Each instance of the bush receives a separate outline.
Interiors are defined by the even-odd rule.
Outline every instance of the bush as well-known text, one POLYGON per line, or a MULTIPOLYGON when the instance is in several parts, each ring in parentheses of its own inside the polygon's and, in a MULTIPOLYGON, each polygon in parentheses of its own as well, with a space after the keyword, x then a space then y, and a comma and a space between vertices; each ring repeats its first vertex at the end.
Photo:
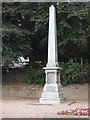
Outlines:
POLYGON ((61 63, 60 66, 61 68, 62 66, 61 74, 60 78, 61 76, 61 84, 66 85, 66 84, 77 83, 83 83, 87 81, 88 77, 88 66, 84 64, 85 65, 82 65, 78 63, 74 63, 73 60, 68 61, 70 62, 65 63, 61 63))
MULTIPOLYGON (((62 67, 60 78, 61 78, 61 84, 63 85, 75 83, 82 83, 87 82, 88 76, 88 66, 84 64, 82 65, 78 63, 73 62, 73 60, 70 60, 70 61, 63 63, 65 62, 60 63, 60 67, 62 67)), ((31 84, 44 84, 45 82, 45 71, 41 68, 43 68, 42 65, 37 67, 32 68, 28 68, 27 75, 27 82, 31 84)), ((45 66, 44 64, 43 66, 45 66)))
POLYGON ((45 78, 44 71, 42 68, 36 68, 38 69, 33 68, 29 68, 27 72, 27 82, 30 84, 42 84, 42 86, 45 82, 45 78))

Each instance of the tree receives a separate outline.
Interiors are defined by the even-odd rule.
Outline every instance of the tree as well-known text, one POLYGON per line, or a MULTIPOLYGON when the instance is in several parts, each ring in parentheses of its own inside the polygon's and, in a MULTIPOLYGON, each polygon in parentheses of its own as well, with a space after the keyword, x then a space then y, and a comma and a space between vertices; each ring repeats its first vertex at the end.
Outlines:
POLYGON ((43 4, 38 3, 3 3, 3 38, 3 58, 6 63, 9 61, 11 61, 11 59, 16 58, 21 55, 25 56, 29 56, 31 61, 33 61, 39 59, 42 54, 42 50, 41 49, 46 43, 46 41, 45 40, 47 31, 45 30, 47 26, 46 27, 47 22, 47 18, 48 12, 47 13, 48 8, 46 3, 43 8, 43 4), (45 10, 46 12, 43 11, 45 10))
POLYGON ((3 3, 2 5, 3 31, 3 60, 4 60, 6 64, 11 61, 11 60, 16 58, 21 55, 25 57, 29 55, 30 61, 31 62, 33 62, 38 60, 42 61, 46 61, 47 54, 47 50, 48 28, 48 20, 49 16, 48 15, 49 11, 48 10, 50 5, 53 4, 56 6, 57 12, 57 19, 58 39, 59 57, 59 61, 67 61, 71 58, 75 59, 76 58, 79 62, 81 58, 86 62, 88 53, 88 48, 87 50, 88 43, 87 41, 89 37, 90 25, 90 16, 88 16, 90 13, 90 3, 66 3, 60 2, 57 6, 57 3, 37 3, 19 2, 15 2, 13 3, 3 3))
POLYGON ((90 7, 90 3, 68 3, 70 4, 64 3, 60 3, 58 6, 57 15, 58 27, 58 31, 59 47, 59 58, 65 60, 65 61, 71 58, 75 59, 75 58, 80 61, 80 60, 82 57, 85 63, 87 59, 88 61, 88 49, 87 45, 88 43, 87 41, 88 37, 87 30, 89 24, 90 26, 90 20, 89 22, 90 17, 86 18, 86 14, 90 14, 90 10, 89 12, 90 7), (61 18, 59 17, 62 16, 61 18))

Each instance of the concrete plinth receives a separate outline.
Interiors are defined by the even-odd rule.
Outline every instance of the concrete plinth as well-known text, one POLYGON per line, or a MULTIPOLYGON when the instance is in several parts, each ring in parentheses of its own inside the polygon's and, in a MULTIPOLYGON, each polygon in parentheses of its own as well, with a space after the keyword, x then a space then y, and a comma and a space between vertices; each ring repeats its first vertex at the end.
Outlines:
POLYGON ((54 90, 57 89, 58 89, 60 88, 56 88, 55 87, 54 85, 49 86, 51 85, 46 85, 45 84, 44 89, 49 89, 47 88, 52 89, 52 92, 46 91, 45 90, 42 94, 42 96, 39 100, 39 102, 42 104, 59 104, 63 102, 64 101, 63 92, 55 92, 54 93, 52 88, 55 88, 55 89, 54 90))
POLYGON ((40 99, 39 100, 40 103, 43 104, 59 104, 63 102, 64 98, 61 85, 60 82, 60 69, 62 68, 58 67, 45 67, 47 68, 43 68, 45 69, 46 77, 46 84, 44 86, 42 95, 40 99))
POLYGON ((40 98, 40 103, 43 104, 58 104, 62 103, 63 99, 59 98, 54 99, 50 98, 45 98, 47 99, 43 98, 40 98))

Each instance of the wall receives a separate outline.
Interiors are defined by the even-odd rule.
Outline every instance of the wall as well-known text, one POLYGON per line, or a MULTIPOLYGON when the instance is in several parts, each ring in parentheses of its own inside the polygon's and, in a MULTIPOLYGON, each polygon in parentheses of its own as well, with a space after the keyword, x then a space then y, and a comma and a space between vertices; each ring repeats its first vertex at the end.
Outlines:
MULTIPOLYGON (((21 84, 17 83, 19 84, 10 84, 2 85, 2 96, 5 97, 17 97, 32 98, 40 98, 43 88, 43 86, 35 85, 21 84)), ((64 95, 67 99, 78 100, 76 99, 81 100, 79 99, 84 100, 88 100, 88 84, 71 84, 73 85, 63 86, 63 91, 64 95)))

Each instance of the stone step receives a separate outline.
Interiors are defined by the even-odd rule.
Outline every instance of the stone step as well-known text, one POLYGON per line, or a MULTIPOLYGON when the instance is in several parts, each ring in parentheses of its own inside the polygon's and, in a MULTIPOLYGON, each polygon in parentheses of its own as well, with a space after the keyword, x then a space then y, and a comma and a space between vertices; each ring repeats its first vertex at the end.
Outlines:
POLYGON ((52 99, 48 98, 44 99, 46 98, 40 98, 39 101, 41 104, 59 104, 63 102, 64 100, 64 98, 59 98, 54 99, 50 98, 52 99))
POLYGON ((58 93, 54 92, 46 92, 42 93, 42 98, 62 98, 63 96, 63 92, 58 93))

